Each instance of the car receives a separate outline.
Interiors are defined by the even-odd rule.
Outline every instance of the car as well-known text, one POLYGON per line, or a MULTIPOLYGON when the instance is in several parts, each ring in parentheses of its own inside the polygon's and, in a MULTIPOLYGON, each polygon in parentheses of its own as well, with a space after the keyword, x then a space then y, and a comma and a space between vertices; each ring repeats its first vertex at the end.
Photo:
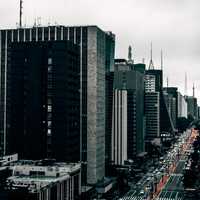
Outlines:
POLYGON ((144 190, 141 190, 140 193, 141 195, 145 194, 144 190))
POLYGON ((137 181, 136 186, 141 186, 141 184, 142 183, 138 182, 137 181))
POLYGON ((145 180, 150 181, 151 179, 151 177, 149 177, 145 180))

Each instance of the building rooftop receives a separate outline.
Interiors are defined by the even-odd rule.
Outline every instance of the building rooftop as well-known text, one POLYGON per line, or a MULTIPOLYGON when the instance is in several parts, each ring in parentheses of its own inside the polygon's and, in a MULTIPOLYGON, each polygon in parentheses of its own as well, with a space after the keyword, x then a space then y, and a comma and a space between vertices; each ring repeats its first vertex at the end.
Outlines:
POLYGON ((7 180, 7 185, 8 189, 13 189, 11 190, 22 188, 27 188, 29 192, 34 193, 35 193, 43 188, 50 186, 55 183, 60 182, 61 182, 68 179, 76 173, 80 172, 81 163, 72 163, 56 162, 53 160, 30 161, 26 160, 21 160, 9 167, 12 172, 12 176, 10 176, 7 180))

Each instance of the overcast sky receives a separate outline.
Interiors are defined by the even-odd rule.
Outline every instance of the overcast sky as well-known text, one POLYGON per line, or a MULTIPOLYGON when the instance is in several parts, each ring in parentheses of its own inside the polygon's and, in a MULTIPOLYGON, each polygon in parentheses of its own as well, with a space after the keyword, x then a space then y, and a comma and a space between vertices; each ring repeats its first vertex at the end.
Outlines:
MULTIPOLYGON (((153 59, 155 68, 160 68, 160 49, 163 48, 164 58, 164 85, 166 85, 166 78, 168 75, 169 81, 169 86, 178 86, 180 90, 184 93, 184 85, 185 71, 188 75, 188 95, 192 95, 192 84, 195 83, 196 88, 196 95, 200 100, 200 80, 199 82, 200 73, 200 0, 24 0, 23 23, 29 26, 33 25, 35 17, 41 17, 41 24, 46 25, 50 22, 51 24, 76 25, 97 25, 104 30, 109 30, 116 34, 116 57, 127 58, 128 45, 132 45, 135 62, 141 62, 144 57, 147 65, 149 63, 150 51, 150 43, 153 42, 153 59)), ((4 28, 15 27, 19 19, 19 0, 1 0, 0 7, 0 28, 4 28)))

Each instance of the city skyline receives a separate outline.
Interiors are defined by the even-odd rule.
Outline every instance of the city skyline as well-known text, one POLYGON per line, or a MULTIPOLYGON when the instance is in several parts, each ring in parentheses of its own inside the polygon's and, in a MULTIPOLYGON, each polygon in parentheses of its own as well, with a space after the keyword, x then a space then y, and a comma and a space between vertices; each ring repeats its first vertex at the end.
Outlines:
MULTIPOLYGON (((109 200, 144 199, 161 199, 166 198, 183 200, 190 196, 199 199, 200 191, 200 170, 200 107, 197 102, 198 92, 193 89, 197 84, 192 83, 193 96, 190 92, 190 82, 184 84, 190 96, 184 96, 183 89, 178 83, 185 79, 189 80, 194 71, 198 74, 198 70, 194 67, 198 60, 197 53, 192 51, 197 48, 197 32, 190 29, 183 34, 180 32, 192 25, 185 19, 181 29, 178 23, 179 19, 168 15, 166 22, 172 17, 174 23, 166 25, 163 30, 163 14, 175 12, 179 16, 180 12, 171 8, 182 8, 187 5, 181 12, 188 10, 191 15, 192 4, 178 4, 179 0, 173 0, 177 3, 172 5, 170 0, 165 4, 153 4, 164 0, 153 0, 151 5, 140 3, 134 5, 141 6, 141 11, 145 11, 146 6, 150 9, 149 14, 136 12, 132 14, 128 12, 131 3, 121 4, 116 0, 116 4, 103 1, 98 11, 94 3, 89 4, 89 0, 84 1, 74 0, 82 4, 74 8, 70 0, 65 4, 56 2, 55 9, 50 9, 52 4, 45 1, 46 5, 40 5, 44 10, 43 16, 47 14, 46 10, 56 18, 57 7, 63 17, 60 5, 67 5, 65 12, 73 17, 68 17, 69 23, 59 21, 55 22, 53 18, 43 22, 41 18, 35 18, 35 22, 25 25, 22 7, 27 7, 21 3, 33 0, 18 0, 18 23, 14 27, 6 20, 7 25, 0 27, 0 199, 11 200, 21 199, 40 200, 86 200, 105 199, 109 200), (94 15, 94 19, 83 20, 84 24, 78 24, 73 20, 81 21, 82 10, 89 15, 94 15), (98 21, 99 11, 109 18, 108 22, 98 21), (143 33, 138 25, 139 18, 149 21, 143 25, 143 33), (166 52, 162 44, 168 47, 170 59, 166 59, 166 52), (76 165, 75 169, 69 172, 70 176, 63 172, 76 165), (106 15, 109 7, 113 17, 106 15), (170 78, 167 73, 173 74, 174 80, 170 78), (135 24, 131 29, 131 18, 135 24), (115 23, 117 16, 119 20, 117 26, 115 23), (129 41, 137 41, 135 45, 129 41), (184 71, 186 63, 188 71, 184 71), (171 29, 176 24, 177 29, 171 29), (107 25, 114 19, 113 24, 107 25), (79 6, 83 7, 79 13, 79 6), (120 19, 125 20, 123 25, 120 19), (120 8, 115 6, 124 5, 120 8)), ((34 4, 30 10, 34 10, 34 4)))
MULTIPOLYGON (((89 0, 81 1, 82 0, 69 1, 59 0, 54 2, 33 0, 25 0, 23 3, 23 18, 22 25, 33 26, 35 20, 43 25, 53 24, 73 25, 96 24, 104 30, 108 30, 113 31, 116 35, 116 58, 123 58, 128 56, 128 45, 133 45, 133 56, 136 62, 142 62, 143 57, 148 68, 150 57, 150 43, 153 42, 153 59, 155 68, 160 68, 160 50, 163 49, 164 59, 164 86, 166 86, 166 79, 169 78, 169 86, 178 86, 179 90, 184 94, 184 86, 185 72, 187 72, 187 94, 192 96, 192 86, 194 81, 196 89, 196 96, 200 96, 200 83, 198 79, 198 63, 200 59, 199 55, 200 49, 197 44, 199 38, 200 26, 198 22, 199 15, 198 10, 198 6, 200 3, 196 0, 189 1, 183 0, 170 0, 166 1, 162 0, 155 0, 151 1, 145 0, 140 1, 132 0, 127 0, 125 4, 118 0, 102 1, 101 2, 89 0), (177 80, 177 73, 180 75, 177 80)), ((14 2, 9 0, 1 4, 0 13, 0 19, 1 29, 4 28, 16 27, 16 22, 19 22, 19 0, 14 2), (7 14, 12 12, 12 15, 7 14)))

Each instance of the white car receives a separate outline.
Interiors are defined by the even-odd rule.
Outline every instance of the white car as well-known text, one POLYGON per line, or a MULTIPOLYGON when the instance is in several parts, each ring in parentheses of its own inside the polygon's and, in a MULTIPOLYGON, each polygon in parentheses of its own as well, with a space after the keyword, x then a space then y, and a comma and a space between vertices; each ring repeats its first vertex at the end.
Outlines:
POLYGON ((142 195, 145 193, 144 190, 141 190, 140 193, 142 195))

